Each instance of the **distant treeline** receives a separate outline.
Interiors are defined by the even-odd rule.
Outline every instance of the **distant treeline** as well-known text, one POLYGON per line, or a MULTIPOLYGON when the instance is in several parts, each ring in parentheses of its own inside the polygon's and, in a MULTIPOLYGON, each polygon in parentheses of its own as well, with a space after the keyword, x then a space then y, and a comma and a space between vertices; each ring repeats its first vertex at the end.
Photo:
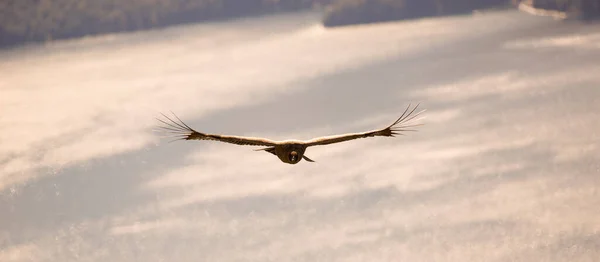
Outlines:
POLYGON ((574 13, 585 19, 600 17, 600 0, 335 0, 328 8, 323 22, 325 26, 337 26, 375 22, 416 18, 432 16, 448 15, 472 12, 474 10, 499 6, 516 5, 522 2, 536 8, 561 11, 570 13, 574 13))
POLYGON ((459 14, 472 11, 478 9, 510 4, 510 0, 335 0, 328 8, 323 22, 325 26, 340 26, 345 25, 376 22, 416 18, 433 16, 459 14))
POLYGON ((560 11, 578 16, 584 20, 591 19, 595 19, 600 17, 600 0, 513 0, 514 5, 523 2, 526 4, 535 8, 560 11))
POLYGON ((0 0, 0 46, 9 46, 23 43, 75 37, 104 33, 145 29, 183 23, 262 14, 283 11, 292 11, 311 8, 316 3, 327 4, 329 0, 0 0))
POLYGON ((161 27, 176 24, 263 14, 285 11, 308 9, 316 5, 326 5, 327 9, 323 22, 325 26, 335 26, 364 23, 463 13, 478 9, 524 2, 533 7, 578 13, 584 18, 600 17, 600 0, 0 0, 0 47, 13 46, 28 42, 36 42, 123 31, 129 31, 161 27))

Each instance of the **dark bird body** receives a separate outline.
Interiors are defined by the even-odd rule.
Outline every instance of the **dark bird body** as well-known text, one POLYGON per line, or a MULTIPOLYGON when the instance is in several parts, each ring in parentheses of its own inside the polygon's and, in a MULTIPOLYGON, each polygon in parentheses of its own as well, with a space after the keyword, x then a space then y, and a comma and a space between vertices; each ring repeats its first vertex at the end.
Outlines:
POLYGON ((265 151, 277 156, 283 163, 296 164, 302 159, 311 162, 315 162, 304 155, 306 148, 312 146, 325 145, 363 138, 379 136, 388 137, 393 137, 396 135, 404 135, 400 132, 409 131, 416 131, 408 128, 414 127, 419 125, 405 125, 424 111, 414 113, 419 104, 409 111, 410 105, 398 119, 393 123, 385 128, 359 133, 353 133, 315 138, 307 141, 295 140, 276 141, 263 138, 211 134, 199 132, 191 128, 176 116, 175 119, 170 118, 163 114, 165 120, 157 119, 166 126, 161 126, 162 129, 174 134, 178 138, 175 140, 212 140, 240 145, 259 146, 264 146, 267 148, 258 149, 255 151, 265 151))

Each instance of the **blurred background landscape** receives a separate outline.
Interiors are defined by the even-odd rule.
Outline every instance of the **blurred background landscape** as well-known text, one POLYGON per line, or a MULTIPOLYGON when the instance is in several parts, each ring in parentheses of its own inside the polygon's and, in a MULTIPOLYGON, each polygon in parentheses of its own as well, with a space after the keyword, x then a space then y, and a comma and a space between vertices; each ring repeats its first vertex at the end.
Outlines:
POLYGON ((9 0, 0 2, 0 182, 0 262, 159 261, 494 261, 598 261, 600 250, 600 26, 596 19, 599 1, 351 0, 330 1, 194 0, 9 0), (159 114, 173 112, 193 128, 209 133, 266 137, 273 139, 308 139, 319 136, 370 130, 390 124, 409 105, 419 102, 426 111, 417 132, 394 138, 365 139, 308 149, 305 155, 318 162, 286 165, 270 154, 244 147, 207 141, 171 141, 155 131, 159 114))
POLYGON ((573 13, 583 19, 591 19, 600 16, 600 2, 596 0, 425 0, 121 0, 7 0, 0 3, 0 46, 10 46, 33 41, 45 41, 106 33, 138 30, 162 27, 176 24, 215 20, 281 12, 287 12, 319 8, 327 9, 322 21, 325 26, 334 26, 415 18, 433 16, 459 14, 483 8, 510 6, 516 6, 522 3, 539 9, 573 13))

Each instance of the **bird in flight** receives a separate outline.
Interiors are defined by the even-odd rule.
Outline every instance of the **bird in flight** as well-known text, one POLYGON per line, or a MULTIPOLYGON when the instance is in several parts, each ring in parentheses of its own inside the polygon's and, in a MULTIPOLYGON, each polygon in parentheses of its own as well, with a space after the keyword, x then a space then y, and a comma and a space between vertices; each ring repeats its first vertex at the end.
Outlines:
POLYGON ((332 144, 356 139, 380 136, 385 137, 393 137, 397 135, 401 135, 406 131, 417 131, 411 128, 422 124, 415 124, 409 125, 408 123, 424 111, 414 112, 420 104, 418 104, 411 110, 409 105, 400 117, 390 125, 384 128, 365 132, 352 133, 314 138, 309 140, 290 140, 276 141, 264 138, 238 136, 211 134, 199 132, 190 127, 174 114, 174 119, 162 114, 165 119, 157 119, 162 125, 158 127, 173 134, 176 140, 208 140, 224 142, 239 145, 258 146, 262 146, 266 147, 254 151, 265 151, 278 157, 282 162, 290 164, 296 164, 303 159, 309 162, 316 162, 304 155, 307 147, 332 144))

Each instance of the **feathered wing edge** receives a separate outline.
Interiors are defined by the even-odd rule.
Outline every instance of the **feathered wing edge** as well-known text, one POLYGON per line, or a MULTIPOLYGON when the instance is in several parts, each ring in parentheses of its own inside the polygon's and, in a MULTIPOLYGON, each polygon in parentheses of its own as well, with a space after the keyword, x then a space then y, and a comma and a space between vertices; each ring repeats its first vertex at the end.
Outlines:
POLYGON ((423 125, 424 124, 416 124, 408 125, 408 121, 409 122, 414 119, 426 110, 422 110, 416 113, 415 112, 420 104, 419 102, 411 111, 410 109, 412 104, 409 105, 398 119, 390 125, 385 128, 377 130, 364 132, 360 133, 354 133, 338 135, 316 138, 305 142, 305 145, 309 146, 324 145, 352 140, 362 138, 378 136, 393 137, 397 135, 405 135, 401 132, 414 131, 418 131, 410 128, 423 125))
POLYGON ((158 128, 171 134, 171 137, 175 138, 172 142, 179 140, 212 140, 240 145, 261 146, 275 146, 277 142, 268 139, 260 138, 236 136, 209 134, 199 132, 190 127, 181 120, 181 119, 171 112, 174 118, 171 118, 162 113, 160 114, 166 119, 156 119, 164 125, 158 127, 158 128))
POLYGON ((411 131, 409 132, 416 132, 416 129, 409 129, 417 126, 421 126, 424 124, 405 125, 409 122, 414 119, 422 113, 427 110, 422 110, 418 112, 413 115, 413 114, 419 106, 421 104, 419 103, 409 112, 407 111, 410 109, 411 103, 399 118, 393 123, 387 127, 381 130, 380 131, 382 136, 388 136, 393 137, 397 135, 405 135, 401 132, 411 131))
POLYGON ((163 113, 160 113, 165 119, 156 118, 162 125, 157 126, 158 129, 167 133, 169 137, 176 139, 169 141, 172 142, 182 140, 189 140, 192 134, 197 133, 197 132, 186 124, 180 119, 172 112, 173 116, 179 121, 175 121, 174 119, 167 116, 163 113))
MULTIPOLYGON (((176 120, 161 113, 167 120, 157 119, 165 126, 159 126, 159 128, 170 133, 176 138, 170 142, 181 140, 212 140, 240 145, 263 146, 267 146, 271 147, 277 145, 278 143, 269 139, 248 137, 207 134, 196 131, 187 125, 172 112, 171 112, 176 120)), ((355 133, 316 138, 303 143, 307 146, 325 145, 352 140, 354 139, 379 136, 393 137, 397 135, 403 135, 402 132, 411 131, 418 131, 410 128, 423 125, 421 124, 407 125, 407 123, 414 119, 426 110, 422 110, 413 115, 420 104, 417 104, 409 113, 411 103, 397 120, 387 127, 383 129, 359 133, 355 133)))

